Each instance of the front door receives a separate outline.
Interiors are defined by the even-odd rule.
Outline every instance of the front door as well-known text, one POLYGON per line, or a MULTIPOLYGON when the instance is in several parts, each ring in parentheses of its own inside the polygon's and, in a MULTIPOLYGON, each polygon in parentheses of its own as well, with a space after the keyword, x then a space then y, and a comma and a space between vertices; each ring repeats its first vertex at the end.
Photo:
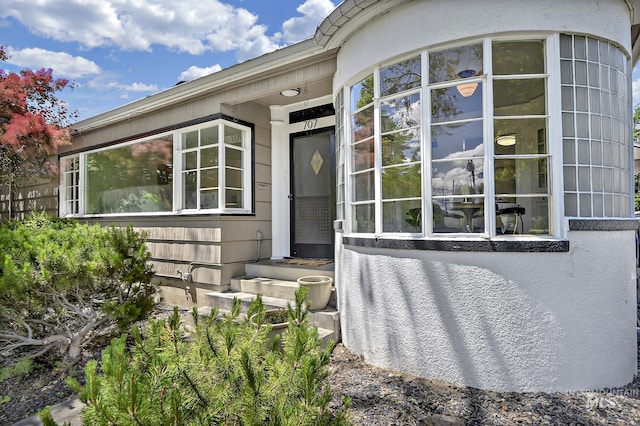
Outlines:
POLYGON ((334 239, 333 222, 335 218, 336 205, 335 192, 335 152, 334 127, 291 135, 291 168, 292 172, 291 187, 291 253, 292 257, 311 258, 321 258, 332 259, 334 255, 334 239))

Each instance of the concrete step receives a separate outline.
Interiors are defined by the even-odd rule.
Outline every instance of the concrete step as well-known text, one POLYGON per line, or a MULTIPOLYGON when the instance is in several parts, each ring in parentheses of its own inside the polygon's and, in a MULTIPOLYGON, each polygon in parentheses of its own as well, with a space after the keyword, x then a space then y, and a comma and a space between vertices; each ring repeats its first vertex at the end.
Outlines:
POLYGON ((333 263, 316 267, 303 266, 286 264, 279 264, 277 260, 271 260, 268 261, 245 264, 245 272, 248 277, 268 277, 275 280, 291 281, 296 282, 298 278, 305 276, 315 276, 320 275, 334 278, 335 276, 333 263))
MULTIPOLYGON (((199 308, 197 311, 204 315, 209 315, 213 307, 217 307, 222 314, 231 311, 233 304, 233 299, 237 297, 240 301, 240 309, 242 313, 246 313, 251 302, 256 298, 256 294, 230 291, 222 293, 218 292, 213 292, 207 293, 207 306, 199 308)), ((334 307, 328 306, 323 310, 309 312, 309 320, 311 325, 332 330, 340 330, 339 313, 334 307)), ((285 308, 292 303, 290 300, 266 296, 263 295, 262 299, 263 303, 267 309, 274 309, 285 308)))
POLYGON ((267 278, 236 277, 231 280, 231 290, 244 293, 261 294, 265 297, 271 297, 295 301, 295 293, 299 287, 296 281, 290 281, 277 279, 267 278))

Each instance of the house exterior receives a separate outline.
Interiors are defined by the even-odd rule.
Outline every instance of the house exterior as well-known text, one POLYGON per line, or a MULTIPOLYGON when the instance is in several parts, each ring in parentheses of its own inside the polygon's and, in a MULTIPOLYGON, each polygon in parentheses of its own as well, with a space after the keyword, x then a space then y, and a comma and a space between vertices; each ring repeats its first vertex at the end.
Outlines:
POLYGON ((344 345, 370 363, 416 375, 486 389, 514 391, 571 391, 617 386, 630 382, 636 372, 636 283, 631 102, 631 71, 640 53, 640 0, 505 0, 393 1, 345 0, 318 27, 313 38, 123 106, 73 125, 73 144, 60 152, 59 215, 118 225, 130 224, 149 233, 149 244, 165 298, 184 305, 203 305, 207 291, 228 289, 231 278, 243 274, 245 265, 258 259, 293 257, 334 258, 336 287, 344 345))

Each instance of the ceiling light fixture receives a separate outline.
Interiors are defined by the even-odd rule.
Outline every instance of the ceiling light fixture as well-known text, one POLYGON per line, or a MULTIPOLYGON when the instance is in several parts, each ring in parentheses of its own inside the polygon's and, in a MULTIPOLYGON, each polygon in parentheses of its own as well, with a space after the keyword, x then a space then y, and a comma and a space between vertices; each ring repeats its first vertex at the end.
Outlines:
MULTIPOLYGON (((456 86, 459 93, 464 97, 468 97, 474 94, 474 93, 478 85, 477 81, 472 83, 464 83, 456 86)), ((458 76, 462 78, 467 78, 475 76, 476 72, 475 70, 464 70, 460 72, 459 71, 458 76)))
POLYGON ((294 97, 299 95, 300 93, 300 89, 298 88, 294 88, 290 89, 287 89, 280 92, 281 95, 285 97, 294 97))
POLYGON ((501 146, 512 146, 516 144, 516 138, 515 134, 507 134, 496 138, 496 143, 501 146))

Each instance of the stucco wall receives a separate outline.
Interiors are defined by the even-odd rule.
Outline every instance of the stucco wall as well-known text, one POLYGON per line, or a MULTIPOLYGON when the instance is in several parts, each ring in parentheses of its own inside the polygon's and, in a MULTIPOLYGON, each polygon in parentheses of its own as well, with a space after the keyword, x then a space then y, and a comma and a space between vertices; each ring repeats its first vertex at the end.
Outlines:
POLYGON ((360 28, 343 43, 337 57, 337 70, 334 80, 334 92, 344 84, 355 81, 354 77, 380 63, 410 52, 455 41, 463 41, 467 38, 493 34, 532 31, 569 32, 588 34, 618 43, 630 53, 630 11, 623 0, 477 0, 470 3, 465 0, 421 0, 406 3, 360 28))
POLYGON ((346 246, 339 248, 340 270, 338 292, 343 342, 355 353, 364 355, 367 362, 422 376, 480 388, 511 391, 554 391, 585 390, 624 385, 633 379, 636 363, 634 231, 584 232, 570 232, 571 247, 569 253, 489 253, 383 250, 346 246))

